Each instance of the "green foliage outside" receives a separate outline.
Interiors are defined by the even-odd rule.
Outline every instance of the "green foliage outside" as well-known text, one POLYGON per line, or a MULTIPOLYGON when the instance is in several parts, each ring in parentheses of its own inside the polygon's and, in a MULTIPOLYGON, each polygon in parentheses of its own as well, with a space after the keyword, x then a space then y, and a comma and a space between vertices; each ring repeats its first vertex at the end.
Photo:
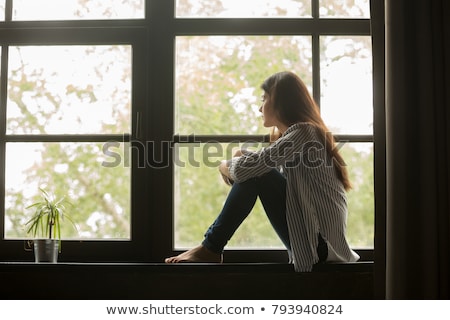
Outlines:
MULTIPOLYGON (((176 132, 183 134, 267 134, 269 129, 262 127, 259 111, 260 84, 268 75, 281 70, 294 70, 311 88, 311 45, 309 37, 276 37, 255 36, 251 37, 182 37, 177 39, 177 77, 176 132)), ((205 161, 204 157, 218 150, 210 151, 207 145, 181 146, 178 156, 187 167, 175 166, 176 195, 175 199, 176 223, 175 244, 181 248, 194 246, 202 240, 204 232, 220 211, 229 189, 222 181, 215 166, 211 165, 211 160, 205 161)), ((350 242, 357 247, 373 247, 373 160, 370 146, 363 147, 348 143, 342 150, 347 161, 354 188, 349 194, 349 218, 348 229, 350 242)), ((280 247, 281 243, 272 229, 259 202, 256 207, 231 240, 228 247, 280 247)), ((353 50, 336 57, 330 63, 349 58, 358 63, 358 54, 364 50, 353 50)), ((218 153, 224 158, 232 156, 231 147, 223 145, 218 153)), ((361 46, 367 39, 355 41, 355 47, 361 46)), ((348 119, 349 125, 353 119, 348 119)))
MULTIPOLYGON (((281 70, 293 70, 312 88, 311 38, 307 36, 256 36, 200 37, 177 37, 176 42, 176 73, 175 134, 267 134, 267 129, 262 127, 259 115, 260 84, 268 75, 281 70)), ((125 239, 130 237, 130 187, 131 183, 130 168, 123 166, 108 169, 100 164, 105 160, 101 143, 30 143, 7 143, 7 165, 5 211, 5 233, 7 238, 25 238, 24 224, 30 213, 24 208, 35 201, 38 194, 38 187, 51 188, 51 192, 69 193, 77 210, 69 214, 79 227, 79 235, 69 227, 61 232, 65 238, 78 237, 93 239, 125 239), (18 157, 27 157, 31 160, 20 168, 19 181, 12 181, 18 177, 8 173, 8 169, 22 164, 14 160, 18 157)), ((94 133, 129 133, 131 108, 131 71, 130 52, 128 46, 88 46, 83 49, 86 56, 97 57, 97 63, 92 66, 92 73, 84 77, 83 83, 72 80, 65 83, 62 89, 55 86, 42 66, 28 64, 26 60, 17 59, 10 67, 8 94, 7 134, 31 134, 66 133, 56 125, 71 116, 72 110, 102 108, 102 98, 108 106, 105 117, 97 120, 94 133), (110 88, 103 85, 115 78, 110 88), (108 91, 109 98, 105 98, 104 90, 108 91)), ((177 151, 180 160, 187 166, 174 165, 175 242, 178 247, 188 247, 198 244, 207 228, 219 212, 229 189, 222 181, 214 162, 230 156, 228 144, 220 144, 222 151, 218 151, 211 145, 203 144, 190 149, 185 145, 179 145, 177 151), (217 151, 216 157, 205 157, 217 151), (202 165, 192 165, 194 159, 202 165)), ((374 202, 373 197, 373 154, 371 146, 362 147, 347 143, 342 150, 349 168, 354 187, 349 193, 349 209, 348 232, 350 241, 354 247, 373 247, 374 202)), ((270 226, 259 202, 230 243, 230 247, 282 247, 281 243, 270 226)), ((82 111, 73 120, 76 133, 92 133, 83 124, 82 111)), ((358 49, 333 59, 350 59, 358 64, 358 49)), ((188 9, 190 1, 181 1, 188 9)), ((19 46, 15 56, 21 57, 19 46)), ((124 152, 121 145, 115 152, 124 152)), ((63 122, 63 128, 69 125, 63 122)))

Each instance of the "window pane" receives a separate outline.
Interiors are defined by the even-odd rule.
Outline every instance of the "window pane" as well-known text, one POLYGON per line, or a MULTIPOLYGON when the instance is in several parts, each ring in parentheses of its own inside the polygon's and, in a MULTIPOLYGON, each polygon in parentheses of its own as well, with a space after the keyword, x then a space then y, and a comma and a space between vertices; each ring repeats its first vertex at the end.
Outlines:
MULTIPOLYGON (((223 181, 218 171, 218 165, 220 160, 231 157, 233 153, 233 148, 239 148, 239 143, 224 144, 212 142, 211 143, 185 144, 178 144, 175 149, 175 184, 175 228, 174 241, 175 249, 183 249, 198 245, 203 239, 204 233, 220 212, 224 202, 230 189, 223 181)), ((253 211, 236 232, 227 246, 228 249, 237 248, 284 248, 269 222, 258 199, 253 211)), ((254 143, 245 145, 250 148, 260 148, 261 144, 254 143)))
POLYGON ((39 188, 41 187, 56 195, 69 195, 71 203, 74 205, 69 214, 73 221, 78 225, 79 234, 69 223, 65 223, 62 235, 65 239, 130 239, 130 167, 122 163, 114 165, 112 155, 117 159, 123 155, 123 145, 109 145, 107 154, 102 143, 7 143, 6 147, 5 208, 5 237, 9 239, 27 237, 24 225, 34 211, 25 208, 38 200, 39 188))
POLYGON ((321 112, 324 120, 334 134, 373 134, 372 68, 371 38, 367 36, 356 36, 352 37, 344 36, 323 36, 321 40, 321 112))
POLYGON ((6 0, 0 0, 0 21, 5 21, 5 4, 6 0))
POLYGON ((93 19, 137 19, 145 17, 145 0, 130 0, 126 1, 120 0, 86 0, 82 1, 78 0, 13 0, 13 20, 70 20, 93 19))
POLYGON ((352 188, 348 193, 348 206, 349 212, 347 226, 347 234, 350 245, 354 248, 374 248, 374 197, 373 154, 373 143, 339 143, 337 146, 341 151, 345 161, 348 167, 350 179, 352 183, 352 188))
POLYGON ((369 0, 319 0, 319 7, 320 17, 325 18, 370 18, 370 4, 369 0))
POLYGON ((7 118, 7 134, 101 134, 112 133, 121 134, 130 132, 131 102, 131 46, 126 45, 114 46, 31 46, 11 47, 9 57, 8 99, 7 118))
MULTIPOLYGON (((175 249, 183 249, 197 245, 202 241, 204 233, 220 212, 230 188, 224 183, 218 172, 219 161, 233 156, 234 149, 243 145, 238 143, 223 144, 214 142, 209 143, 185 144, 177 145, 175 151, 175 193, 175 249)), ((373 152, 373 143, 339 143, 337 146, 341 151, 348 168, 350 177, 353 187, 348 193, 348 207, 349 211, 347 227, 347 233, 350 245, 354 248, 373 248, 374 227, 373 152)), ((282 244, 270 225, 258 199, 254 209, 235 234, 226 248, 283 248, 282 244)), ((261 148, 263 144, 257 143, 245 144, 255 149, 261 148)))
POLYGON ((311 43, 311 37, 303 36, 198 36, 194 37, 176 37, 176 75, 175 132, 182 134, 264 134, 268 132, 262 125, 259 111, 261 91, 260 86, 263 81, 273 73, 284 70, 291 70, 296 72, 309 87, 312 82, 311 43))
POLYGON ((248 18, 271 17, 311 17, 311 0, 280 0, 276 1, 268 0, 245 0, 245 4, 239 0, 176 0, 176 16, 182 18, 217 18, 221 17, 232 18, 248 18))

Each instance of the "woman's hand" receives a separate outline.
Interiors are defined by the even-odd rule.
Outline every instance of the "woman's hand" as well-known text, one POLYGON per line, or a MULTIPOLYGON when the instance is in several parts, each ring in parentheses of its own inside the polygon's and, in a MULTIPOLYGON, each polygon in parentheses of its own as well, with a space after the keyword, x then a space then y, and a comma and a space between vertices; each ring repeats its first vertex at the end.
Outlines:
POLYGON ((239 157, 245 154, 244 150, 243 152, 242 149, 239 149, 235 151, 234 156, 235 157, 239 157))
MULTIPOLYGON (((234 182, 230 175, 229 170, 229 168, 230 160, 222 160, 219 166, 219 170, 224 181, 227 185, 231 186, 234 182)), ((235 151, 233 156, 234 158, 244 156, 244 155, 249 153, 249 151, 240 149, 239 149, 235 151)))
POLYGON ((234 182, 231 178, 229 171, 228 162, 227 160, 222 160, 219 166, 219 170, 224 181, 227 185, 231 186, 234 182))

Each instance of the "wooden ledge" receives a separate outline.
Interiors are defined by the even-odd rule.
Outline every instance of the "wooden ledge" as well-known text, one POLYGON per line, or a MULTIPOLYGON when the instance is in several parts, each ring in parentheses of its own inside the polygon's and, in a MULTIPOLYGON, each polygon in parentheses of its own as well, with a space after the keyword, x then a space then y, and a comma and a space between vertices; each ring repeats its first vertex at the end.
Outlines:
MULTIPOLYGON (((12 270, 16 271, 39 270, 51 269, 68 270, 92 270, 96 269, 121 270, 135 270, 162 273, 190 272, 194 273, 198 272, 219 273, 243 273, 248 272, 291 273, 295 272, 292 264, 282 263, 185 263, 177 264, 130 262, 95 263, 68 262, 48 263, 20 262, 0 262, 0 272, 12 270)), ((314 265, 313 272, 373 272, 373 261, 362 261, 349 263, 337 262, 330 262, 314 265)))
POLYGON ((297 273, 291 264, 267 263, 182 264, 144 263, 72 263, 62 262, 55 264, 24 262, 0 262, 0 276, 2 283, 0 299, 140 299, 280 299, 284 300, 311 299, 373 299, 373 273, 370 263, 326 264, 317 266, 313 272, 297 273))

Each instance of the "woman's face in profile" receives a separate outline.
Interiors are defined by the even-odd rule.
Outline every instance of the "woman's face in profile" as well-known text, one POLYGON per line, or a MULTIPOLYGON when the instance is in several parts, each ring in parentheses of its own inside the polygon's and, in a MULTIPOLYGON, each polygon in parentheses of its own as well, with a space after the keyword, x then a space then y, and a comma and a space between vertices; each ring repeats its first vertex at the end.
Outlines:
POLYGON ((264 92, 261 99, 262 103, 260 109, 258 110, 262 113, 263 123, 264 127, 270 127, 277 126, 278 122, 274 112, 273 103, 268 93, 264 92))

